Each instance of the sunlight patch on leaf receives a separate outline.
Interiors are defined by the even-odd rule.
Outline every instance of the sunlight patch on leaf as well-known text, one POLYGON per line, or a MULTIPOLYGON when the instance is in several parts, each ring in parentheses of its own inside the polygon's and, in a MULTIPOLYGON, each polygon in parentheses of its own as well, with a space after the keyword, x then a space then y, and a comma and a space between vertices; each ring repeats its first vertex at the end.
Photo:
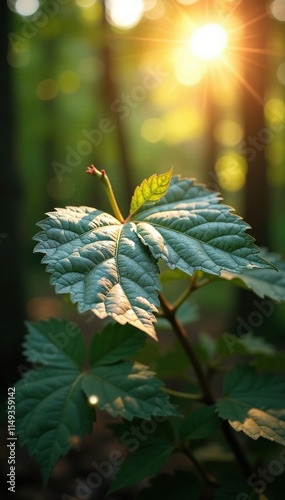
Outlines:
POLYGON ((285 383, 284 378, 274 375, 267 374, 258 376, 253 368, 246 365, 236 366, 225 378, 224 385, 225 396, 217 401, 216 406, 219 416, 224 419, 228 419, 233 428, 237 431, 242 431, 250 437, 255 440, 262 437, 279 443, 285 445, 285 414, 284 401, 285 383))

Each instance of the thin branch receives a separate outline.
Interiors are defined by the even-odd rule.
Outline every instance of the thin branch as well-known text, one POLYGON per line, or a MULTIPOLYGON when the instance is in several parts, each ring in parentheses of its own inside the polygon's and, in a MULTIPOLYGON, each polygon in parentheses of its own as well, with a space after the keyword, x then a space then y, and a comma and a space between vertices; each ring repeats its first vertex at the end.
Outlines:
POLYGON ((194 394, 186 393, 174 390, 164 387, 161 389, 168 394, 175 397, 192 400, 193 401, 203 401, 203 397, 199 394, 194 394))
POLYGON ((115 217, 120 221, 118 222, 124 223, 124 219, 122 215, 117 202, 109 179, 104 169, 100 171, 93 165, 87 167, 86 172, 87 174, 96 176, 103 184, 115 217))
POLYGON ((185 454, 189 459, 193 465, 195 467, 201 478, 205 483, 210 485, 217 486, 217 482, 215 478, 208 473, 195 457, 190 451, 188 448, 184 447, 182 449, 183 454, 185 454))
MULTIPOLYGON (((198 358, 193 350, 188 338, 186 330, 177 318, 173 307, 162 294, 159 294, 161 307, 164 312, 165 317, 172 326, 175 333, 191 363, 192 366, 195 372, 203 394, 204 402, 208 405, 215 405, 216 401, 214 395, 213 395, 206 376, 198 358)), ((228 443, 240 466, 246 477, 248 477, 251 473, 251 467, 241 447, 234 434, 232 429, 227 421, 223 421, 221 428, 228 443)))

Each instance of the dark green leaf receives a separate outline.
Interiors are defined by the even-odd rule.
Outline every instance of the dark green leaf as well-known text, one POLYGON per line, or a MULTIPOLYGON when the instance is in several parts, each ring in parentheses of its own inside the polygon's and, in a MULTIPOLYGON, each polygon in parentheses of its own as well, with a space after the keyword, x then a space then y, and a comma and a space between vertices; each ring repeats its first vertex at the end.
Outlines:
POLYGON ((28 334, 25 341, 25 351, 29 360, 40 365, 37 370, 32 370, 25 375, 21 381, 16 384, 17 431, 21 445, 27 444, 30 454, 35 456, 40 464, 45 483, 47 481, 51 471, 59 457, 66 454, 71 446, 71 440, 74 435, 81 436, 85 433, 91 433, 93 422, 95 418, 94 409, 89 406, 81 386, 83 374, 80 370, 83 356, 83 341, 79 330, 71 324, 62 320, 51 320, 46 323, 28 324, 28 334))
POLYGON ((95 395, 98 399, 98 406, 102 409, 107 411, 113 416, 121 415, 128 420, 132 420, 135 416, 144 419, 148 419, 154 415, 158 416, 179 415, 170 403, 166 394, 161 390, 163 383, 154 377, 154 374, 145 366, 134 362, 127 361, 116 364, 110 365, 95 364, 92 368, 91 372, 87 373, 82 383, 82 386, 88 398, 95 395))
POLYGON ((251 290, 261 298, 267 297, 277 302, 285 301, 285 263, 278 254, 270 253, 264 250, 263 249, 261 256, 269 262, 273 264, 278 270, 278 272, 274 269, 259 269, 245 270, 239 275, 233 273, 222 271, 221 277, 232 282, 234 284, 251 290))
POLYGON ((127 457, 118 472, 109 492, 113 492, 125 487, 129 487, 138 483, 145 478, 154 476, 161 468, 171 455, 175 447, 170 442, 158 437, 152 436, 142 443, 139 448, 127 457))
POLYGON ((267 356, 272 357, 275 352, 275 348, 264 339, 261 337, 254 337, 251 333, 246 335, 241 336, 225 333, 222 337, 217 340, 216 346, 218 355, 222 357, 229 357, 233 355, 245 354, 246 355, 252 355, 263 354, 267 356))
POLYGON ((180 438, 184 443, 184 441, 207 438, 215 432, 220 426, 219 418, 216 415, 214 407, 208 407, 204 406, 204 407, 197 408, 191 411, 191 413, 182 421, 180 429, 180 438))
POLYGON ((242 431, 253 439, 257 439, 261 436, 272 441, 275 441, 281 444, 285 444, 285 411, 284 404, 285 382, 284 378, 268 374, 258 376, 254 369, 245 365, 235 367, 231 372, 226 375, 224 383, 224 390, 225 396, 217 402, 216 406, 219 414, 224 419, 228 419, 232 427, 237 431, 242 431))
POLYGON ((28 335, 23 344, 24 349, 24 353, 28 361, 44 365, 50 365, 65 368, 69 368, 74 365, 78 367, 82 367, 84 356, 84 347, 83 338, 80 330, 75 324, 71 323, 66 320, 62 320, 51 318, 50 320, 33 323, 27 322, 28 335))
POLYGON ((146 341, 146 335, 141 331, 130 325, 125 325, 123 326, 117 323, 109 324, 99 333, 94 336, 89 349, 89 358, 92 365, 97 365, 101 364, 106 365, 118 362, 136 354, 138 350, 144 346, 146 341))

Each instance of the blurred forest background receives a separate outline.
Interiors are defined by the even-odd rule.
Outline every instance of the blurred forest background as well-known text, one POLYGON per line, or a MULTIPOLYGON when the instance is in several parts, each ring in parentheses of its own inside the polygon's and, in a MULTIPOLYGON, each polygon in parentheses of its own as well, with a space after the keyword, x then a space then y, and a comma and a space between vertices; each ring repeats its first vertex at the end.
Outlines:
MULTIPOLYGON (((221 192, 226 203, 232 206, 252 227, 251 233, 260 245, 285 256, 285 0, 9 0, 1 3, 1 99, 2 103, 0 144, 2 161, 0 181, 1 199, 0 251, 2 291, 1 310, 1 396, 5 399, 7 390, 20 376, 21 344, 25 330, 22 321, 67 316, 81 322, 75 310, 63 296, 56 296, 37 254, 33 254, 36 223, 44 218, 44 213, 65 205, 87 205, 111 211, 99 182, 84 173, 90 163, 107 171, 123 213, 127 216, 130 197, 136 185, 153 173, 164 173, 173 165, 175 175, 193 177, 210 188, 221 192), (205 33, 197 50, 192 40, 196 29, 209 22, 224 27, 224 51, 214 58, 215 32, 205 33)), ((202 327, 215 332, 215 323, 223 323, 234 331, 236 314, 245 318, 252 309, 252 297, 247 294, 241 294, 227 285, 216 283, 196 298, 202 310, 202 327)), ((258 329, 271 341, 281 342, 285 316, 284 306, 277 306, 273 316, 258 329)))

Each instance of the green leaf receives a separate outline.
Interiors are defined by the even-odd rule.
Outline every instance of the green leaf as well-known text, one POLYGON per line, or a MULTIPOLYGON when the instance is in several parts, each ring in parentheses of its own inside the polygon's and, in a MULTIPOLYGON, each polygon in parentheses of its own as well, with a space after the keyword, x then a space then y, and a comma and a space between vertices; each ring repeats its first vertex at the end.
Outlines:
POLYGON ((128 456, 117 473, 114 481, 109 490, 109 493, 116 491, 123 488, 138 484, 143 479, 154 476, 161 468, 174 451, 174 445, 168 441, 159 437, 151 436, 144 442, 142 442, 138 449, 128 456))
POLYGON ((24 353, 28 361, 32 363, 37 363, 45 366, 50 365, 54 367, 69 368, 72 366, 82 367, 84 358, 84 344, 81 332, 77 325, 66 320, 61 320, 52 318, 48 321, 41 321, 36 323, 26 322, 29 334, 23 343, 24 353))
POLYGON ((238 276, 234 273, 222 271, 221 277, 232 282, 235 285, 251 290, 261 298, 267 297, 277 302, 285 301, 285 263, 278 254, 270 253, 264 250, 263 249, 261 256, 277 268, 278 272, 273 269, 259 269, 245 270, 238 276))
POLYGON ((120 415, 126 419, 131 421, 135 416, 144 419, 150 419, 153 415, 158 416, 179 415, 169 401, 168 397, 161 389, 164 384, 154 377, 154 373, 145 366, 135 362, 127 361, 111 365, 104 365, 99 362, 93 366, 91 372, 86 375, 82 383, 82 386, 88 398, 95 395, 98 399, 98 406, 113 416, 120 415))
POLYGON ((231 372, 226 375, 224 382, 224 390, 225 396, 216 403, 216 407, 220 417, 224 419, 228 419, 232 427, 237 431, 242 431, 250 437, 255 440, 261 437, 277 442, 281 444, 285 444, 285 415, 284 402, 285 382, 284 378, 268 374, 262 375, 258 375, 253 368, 246 365, 242 365, 234 368, 231 372))
POLYGON ((192 500, 198 500, 202 492, 202 487, 196 477, 188 472, 189 471, 176 471, 174 477, 166 474, 161 474, 157 477, 151 480, 151 487, 143 490, 138 496, 138 500, 157 500, 160 498, 164 500, 183 500, 187 499, 192 500))
POLYGON ((37 224, 44 230, 34 237, 38 242, 34 252, 46 253, 41 262, 48 264, 47 271, 52 273, 51 283, 55 285, 56 293, 70 293, 72 302, 77 303, 80 312, 91 310, 100 318, 110 316, 116 321, 122 324, 129 323, 156 338, 155 331, 153 325, 155 318, 153 313, 157 311, 158 302, 157 291, 160 287, 157 264, 136 234, 136 226, 132 223, 121 224, 118 220, 111 216, 98 210, 86 207, 68 207, 49 214, 48 219, 37 224))
POLYGON ((125 359, 136 354, 145 344, 146 340, 146 336, 144 333, 130 325, 125 325, 123 326, 117 323, 112 324, 108 324, 101 332, 96 334, 93 338, 89 350, 89 357, 91 365, 109 365, 125 359))
POLYGON ((116 437, 120 439, 121 443, 128 448, 130 452, 132 452, 139 447, 139 438, 143 442, 153 435, 157 438, 173 443, 175 440, 175 433, 173 423, 173 418, 165 417, 155 417, 150 420, 143 420, 135 417, 131 423, 129 421, 123 420, 123 422, 117 422, 109 424, 108 427, 112 430, 116 437))
POLYGON ((216 341, 216 347, 218 355, 224 358, 231 357, 229 356, 243 354, 247 355, 251 355, 263 354, 267 356, 273 356, 276 350, 273 345, 269 344, 264 338, 260 337, 254 337, 251 333, 241 336, 226 333, 216 341))
POLYGON ((47 482, 50 473, 59 457, 66 454, 70 450, 72 435, 81 436, 92 431, 92 425, 95 418, 94 409, 90 407, 81 386, 83 374, 80 370, 82 362, 82 338, 78 329, 66 321, 52 320, 45 324, 41 321, 38 325, 28 323, 28 333, 25 343, 25 351, 29 360, 40 365, 37 370, 31 370, 16 385, 16 427, 21 445, 27 444, 30 454, 35 456, 40 465, 45 483, 47 482), (57 350, 51 349, 52 345, 57 350))
POLYGON ((180 438, 183 442, 188 440, 203 439, 208 437, 213 434, 213 432, 220 428, 220 424, 219 419, 215 413, 215 408, 211 406, 206 407, 202 407, 195 409, 182 421, 180 429, 180 438))
POLYGON ((133 215, 138 209, 147 204, 156 202, 160 200, 167 192, 172 177, 173 167, 167 173, 158 175, 156 173, 147 179, 146 179, 135 189, 134 194, 131 201, 130 211, 130 215, 133 215))
POLYGON ((177 268, 191 275, 196 270, 201 270, 210 274, 219 275, 222 270, 238 273, 244 268, 271 268, 272 266, 264 261, 259 255, 259 250, 253 243, 253 238, 244 232, 249 227, 243 220, 232 213, 230 207, 219 203, 220 199, 217 194, 207 190, 202 185, 195 185, 193 180, 173 177, 166 195, 152 207, 142 206, 131 220, 136 223, 138 236, 149 248, 155 260, 160 258, 172 269, 177 268))
POLYGON ((161 381, 154 377, 154 373, 145 365, 125 359, 134 354, 145 345, 146 335, 129 325, 109 324, 101 332, 94 336, 89 351, 89 359, 92 369, 85 375, 82 385, 87 397, 96 396, 99 408, 107 411, 113 416, 120 415, 128 420, 138 417, 142 419, 149 419, 152 415, 160 416, 179 415, 170 403, 167 395, 161 390, 164 385, 161 381))
MULTIPOLYGON (((69 207, 50 213, 47 219, 38 224, 43 230, 34 237, 39 242, 34 250, 45 254, 42 262, 47 264, 47 271, 51 273, 51 283, 55 285, 56 293, 70 293, 72 302, 77 303, 80 313, 91 309, 100 319, 109 316, 121 324, 128 323, 156 338, 155 330, 153 325, 159 302, 157 293, 160 288, 157 261, 160 257, 171 269, 177 268, 191 276, 196 269, 219 276, 222 270, 238 273, 245 269, 274 267, 260 257, 258 248, 253 244, 253 239, 245 232, 248 225, 231 212, 231 208, 219 203, 219 196, 188 179, 172 178, 167 193, 160 199, 161 195, 166 192, 166 179, 159 197, 154 188, 160 177, 156 176, 152 181, 145 181, 153 196, 158 196, 159 200, 150 208, 147 203, 147 188, 138 188, 143 200, 133 202, 135 210, 124 223, 101 211, 86 207, 69 207)), ((170 179, 170 172, 163 176, 170 179)))

